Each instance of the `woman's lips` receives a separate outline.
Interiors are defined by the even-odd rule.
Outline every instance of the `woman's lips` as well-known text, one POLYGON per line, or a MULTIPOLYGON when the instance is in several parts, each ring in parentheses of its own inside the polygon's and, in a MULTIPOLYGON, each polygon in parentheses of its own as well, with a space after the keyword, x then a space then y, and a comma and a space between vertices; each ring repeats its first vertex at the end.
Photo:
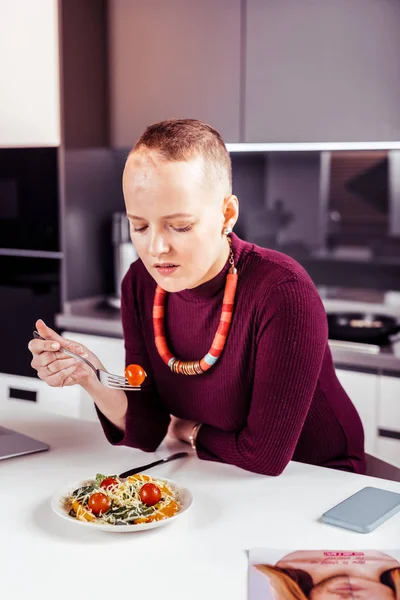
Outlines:
POLYGON ((155 265, 155 267, 158 273, 162 275, 171 275, 176 271, 179 266, 179 265, 170 264, 167 264, 163 265, 155 265))
POLYGON ((344 592, 342 593, 356 592, 361 591, 363 588, 358 585, 353 585, 350 583, 346 585, 342 584, 332 590, 336 593, 339 593, 344 592))

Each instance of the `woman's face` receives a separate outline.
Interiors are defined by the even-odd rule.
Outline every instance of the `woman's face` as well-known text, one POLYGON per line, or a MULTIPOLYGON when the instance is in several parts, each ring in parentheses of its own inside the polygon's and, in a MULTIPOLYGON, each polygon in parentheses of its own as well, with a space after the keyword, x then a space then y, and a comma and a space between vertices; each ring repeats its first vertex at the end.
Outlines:
POLYGON ((287 555, 277 562, 277 566, 283 568, 295 568, 306 571, 312 577, 314 584, 318 584, 321 580, 326 580, 339 574, 345 573, 350 577, 356 577, 373 579, 378 582, 382 573, 387 570, 400 567, 399 562, 391 556, 379 551, 359 551, 339 552, 319 550, 310 550, 306 551, 297 551, 287 555))
POLYGON ((310 594, 310 600, 394 600, 394 592, 388 587, 376 581, 343 575, 333 577, 322 581, 313 588, 310 594))
POLYGON ((228 254, 228 244, 222 232, 229 216, 231 227, 237 220, 237 199, 233 196, 224 197, 224 186, 217 183, 214 187, 205 177, 202 158, 197 158, 187 162, 174 162, 160 159, 155 152, 141 150, 130 155, 127 161, 123 177, 123 189, 127 215, 131 225, 131 238, 138 254, 150 274, 161 287, 169 292, 175 292, 196 287, 215 276, 224 267, 228 254))

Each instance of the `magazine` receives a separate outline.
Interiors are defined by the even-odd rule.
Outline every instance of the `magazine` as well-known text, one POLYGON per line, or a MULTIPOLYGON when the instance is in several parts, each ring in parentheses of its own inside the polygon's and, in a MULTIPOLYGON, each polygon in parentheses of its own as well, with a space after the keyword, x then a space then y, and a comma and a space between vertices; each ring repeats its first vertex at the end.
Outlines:
POLYGON ((400 600, 400 550, 283 550, 260 548, 254 548, 249 551, 249 591, 248 600, 396 600, 400 600))

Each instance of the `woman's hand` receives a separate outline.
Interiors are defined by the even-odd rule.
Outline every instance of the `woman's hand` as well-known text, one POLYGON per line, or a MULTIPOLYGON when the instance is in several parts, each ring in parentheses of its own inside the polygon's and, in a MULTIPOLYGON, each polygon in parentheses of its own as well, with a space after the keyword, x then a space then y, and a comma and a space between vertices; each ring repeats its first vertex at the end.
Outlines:
POLYGON ((168 430, 168 435, 178 440, 183 442, 190 443, 190 436, 192 433, 193 428, 197 423, 196 421, 192 421, 178 418, 172 415, 171 416, 171 421, 168 430))
POLYGON ((38 372, 38 377, 52 387, 58 387, 69 386, 79 384, 84 387, 99 383, 93 370, 82 362, 61 352, 59 352, 60 348, 66 348, 88 360, 97 368, 104 368, 98 358, 85 347, 71 340, 68 340, 59 335, 45 324, 42 320, 38 320, 36 323, 37 332, 46 340, 33 339, 29 342, 28 347, 33 356, 31 366, 38 372))

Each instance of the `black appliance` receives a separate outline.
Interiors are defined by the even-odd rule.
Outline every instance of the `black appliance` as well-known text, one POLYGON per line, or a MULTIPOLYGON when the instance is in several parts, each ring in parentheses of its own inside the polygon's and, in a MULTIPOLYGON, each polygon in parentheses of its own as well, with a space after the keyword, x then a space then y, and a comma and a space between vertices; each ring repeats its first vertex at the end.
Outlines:
POLYGON ((29 341, 32 337, 36 319, 42 318, 50 327, 54 328, 55 315, 60 311, 60 265, 57 259, 44 259, 0 256, 0 326, 2 333, 2 349, 0 353, 0 372, 4 373, 27 376, 34 376, 35 372, 30 365, 32 357, 27 347, 29 341))
POLYGON ((336 313, 327 313, 328 320, 329 338, 335 340, 367 343, 379 345, 387 345, 391 343, 390 337, 400 332, 400 324, 395 318, 385 315, 373 313, 355 312, 340 312, 336 313))
POLYGON ((27 347, 37 318, 42 318, 53 328, 55 316, 60 310, 60 275, 62 255, 60 251, 59 226, 58 148, 0 149, 0 327, 2 338, 2 348, 0 352, 0 373, 34 376, 36 372, 30 367, 31 357, 27 347))
POLYGON ((11 149, 0 149, 0 249, 21 249, 41 251, 60 251, 59 234, 59 218, 57 148, 13 148, 11 149))

